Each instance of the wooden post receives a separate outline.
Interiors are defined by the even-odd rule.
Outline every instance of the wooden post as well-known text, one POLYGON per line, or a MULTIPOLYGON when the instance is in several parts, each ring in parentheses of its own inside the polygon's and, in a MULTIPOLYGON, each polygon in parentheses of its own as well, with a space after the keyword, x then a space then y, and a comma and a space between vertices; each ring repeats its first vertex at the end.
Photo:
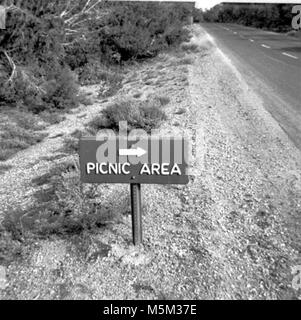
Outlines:
POLYGON ((6 7, 5 7, 1 5, 0 6, 0 30, 2 30, 6 29, 6 7))

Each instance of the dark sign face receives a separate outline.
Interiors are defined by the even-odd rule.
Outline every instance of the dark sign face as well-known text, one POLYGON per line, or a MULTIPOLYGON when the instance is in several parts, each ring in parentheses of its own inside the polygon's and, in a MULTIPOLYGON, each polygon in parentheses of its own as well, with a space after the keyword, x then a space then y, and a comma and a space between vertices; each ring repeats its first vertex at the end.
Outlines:
POLYGON ((148 184, 188 184, 187 168, 188 158, 188 147, 184 138, 156 138, 152 137, 144 138, 129 139, 118 137, 107 138, 102 140, 94 138, 83 138, 80 142, 80 156, 81 178, 83 183, 125 183, 148 184))

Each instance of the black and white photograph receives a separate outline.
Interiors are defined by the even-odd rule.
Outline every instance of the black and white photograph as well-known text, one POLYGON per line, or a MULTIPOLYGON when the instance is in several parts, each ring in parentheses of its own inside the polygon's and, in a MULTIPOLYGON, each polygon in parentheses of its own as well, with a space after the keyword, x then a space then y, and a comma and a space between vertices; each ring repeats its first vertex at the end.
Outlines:
POLYGON ((301 300, 301 1, 241 1, 197 0, 193 1, 101 0, 0 0, 0 301, 37 300, 41 301, 88 300, 99 303, 96 319, 124 317, 128 319, 152 315, 201 317, 199 302, 210 300, 301 300))

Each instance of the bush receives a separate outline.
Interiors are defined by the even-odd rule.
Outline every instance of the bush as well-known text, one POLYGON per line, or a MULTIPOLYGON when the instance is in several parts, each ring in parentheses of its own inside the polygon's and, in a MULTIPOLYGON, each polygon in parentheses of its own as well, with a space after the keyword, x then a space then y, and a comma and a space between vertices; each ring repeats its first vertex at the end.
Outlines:
POLYGON ((169 46, 173 45, 178 44, 184 41, 189 41, 190 37, 189 30, 184 28, 180 25, 176 25, 176 26, 169 27, 166 31, 164 35, 166 42, 169 46))
POLYGON ((161 122, 167 119, 166 115, 157 105, 151 104, 147 104, 149 105, 141 106, 140 110, 143 121, 140 123, 141 127, 147 131, 149 131, 158 127, 161 122))
POLYGON ((68 69, 70 68, 64 67, 59 73, 55 74, 53 79, 49 80, 46 84, 45 89, 46 93, 43 99, 47 104, 51 108, 62 110, 63 109, 68 109, 73 108, 78 106, 79 102, 78 98, 79 86, 75 74, 68 69))
POLYGON ((94 104, 94 99, 89 96, 89 94, 84 92, 85 91, 80 91, 77 96, 78 103, 79 103, 85 106, 89 106, 94 104))
POLYGON ((119 130, 119 122, 123 121, 127 121, 129 130, 136 129, 143 129, 149 132, 150 130, 158 127, 162 121, 166 119, 166 114, 160 109, 161 105, 158 99, 154 99, 149 101, 143 101, 139 102, 131 100, 127 100, 116 102, 108 107, 102 111, 102 115, 95 118, 87 125, 92 130, 94 134, 103 129, 108 129, 119 130))
POLYGON ((182 28, 188 12, 185 4, 179 4, 133 3, 114 3, 112 2, 108 4, 111 12, 103 23, 97 36, 100 44, 101 53, 104 58, 112 63, 121 63, 128 60, 135 59, 143 59, 153 57, 170 46, 179 43, 187 38, 188 31, 182 28))
POLYGON ((0 263, 1 265, 5 265, 9 264, 14 261, 15 261, 15 259, 22 256, 22 254, 25 250, 24 251, 24 246, 21 242, 16 240, 14 236, 14 235, 7 231, 6 231, 4 227, 0 226, 0 263))
POLYGON ((33 236, 46 237, 52 234, 56 234, 61 235, 73 233, 78 233, 88 229, 101 227, 106 224, 112 213, 102 210, 96 199, 99 194, 93 186, 89 186, 83 187, 80 180, 79 164, 74 161, 66 161, 54 167, 46 174, 31 181, 34 185, 43 187, 35 195, 37 203, 25 210, 19 209, 5 213, 3 224, 4 231, 12 235, 14 239, 20 239, 29 236, 33 236))
POLYGON ((46 110, 39 113, 39 117, 45 122, 51 125, 57 124, 65 120, 65 116, 64 116, 60 114, 54 110, 46 110))
POLYGON ((188 31, 183 26, 187 16, 188 10, 187 4, 171 4, 104 2, 86 4, 96 9, 85 13, 85 1, 76 0, 71 11, 67 14, 68 18, 62 14, 66 8, 64 1, 59 4, 56 0, 42 1, 25 0, 17 3, 21 10, 8 9, 7 20, 7 27, 0 35, 0 45, 4 52, 9 53, 12 57, 0 53, 5 61, 3 65, 5 70, 4 78, 9 77, 14 62, 17 66, 17 71, 12 83, 8 83, 0 87, 0 101, 6 104, 18 106, 25 105, 32 111, 36 113, 51 109, 65 110, 78 105, 77 92, 78 87, 77 82, 71 70, 78 71, 81 84, 89 84, 101 82, 103 88, 100 93, 101 97, 112 96, 121 86, 122 77, 118 73, 105 68, 100 64, 105 61, 115 65, 128 60, 143 59, 154 56, 170 46, 187 39, 188 31), (72 15, 77 16, 81 23, 76 20, 73 27, 77 30, 71 36, 69 23, 72 15), (99 61, 95 63, 90 61, 99 61))
POLYGON ((185 42, 181 44, 181 49, 184 51, 192 52, 194 53, 199 51, 199 45, 193 42, 185 42))
POLYGON ((19 68, 15 77, 12 82, 4 84, 0 89, 0 100, 3 105, 12 105, 20 107, 25 107, 30 111, 37 113, 45 111, 68 109, 78 106, 79 102, 78 96, 79 88, 75 74, 67 67, 55 66, 53 70, 47 76, 47 81, 37 80, 32 71, 19 68))
POLYGON ((34 77, 30 71, 19 68, 16 70, 16 74, 14 78, 11 82, 6 82, 0 86, 0 105, 6 105, 6 104, 18 106, 22 106, 22 104, 28 105, 32 109, 39 108, 42 104, 42 98, 41 100, 42 90, 39 88, 37 79, 34 77))

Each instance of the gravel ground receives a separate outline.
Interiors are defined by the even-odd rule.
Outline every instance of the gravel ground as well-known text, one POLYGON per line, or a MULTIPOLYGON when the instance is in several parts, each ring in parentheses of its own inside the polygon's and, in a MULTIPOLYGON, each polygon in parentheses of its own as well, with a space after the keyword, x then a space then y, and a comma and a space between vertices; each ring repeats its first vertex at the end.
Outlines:
MULTIPOLYGON (((109 185, 102 186, 100 196, 104 206, 112 206, 122 217, 119 222, 94 232, 66 238, 57 237, 35 243, 24 261, 13 263, 7 267, 7 288, 0 292, 1 299, 300 299, 300 293, 292 289, 291 267, 301 264, 300 251, 301 179, 301 155, 279 126, 263 107, 263 101, 249 88, 228 59, 218 50, 199 26, 194 26, 194 40, 202 50, 191 55, 194 60, 192 65, 184 66, 179 63, 181 57, 165 55, 137 67, 128 77, 136 80, 125 84, 121 95, 130 95, 137 91, 142 93, 142 98, 160 89, 160 94, 171 96, 171 102, 164 108, 170 118, 162 125, 161 133, 193 132, 193 175, 188 186, 143 186, 143 214, 144 246, 136 247, 131 246, 131 222, 128 208, 129 186, 109 185), (158 73, 162 72, 166 75, 160 80, 158 73), (144 76, 153 78, 145 82, 144 76)), ((44 162, 38 159, 43 155, 52 155, 58 148, 61 138, 54 138, 21 153, 6 163, 15 167, 0 177, 0 212, 11 205, 30 203, 32 191, 27 185, 35 174, 47 169, 44 162)), ((62 131, 72 131, 83 123, 78 113, 70 116, 65 122, 52 128, 54 137, 62 131)), ((104 106, 96 104, 81 112, 90 118, 104 106)))

